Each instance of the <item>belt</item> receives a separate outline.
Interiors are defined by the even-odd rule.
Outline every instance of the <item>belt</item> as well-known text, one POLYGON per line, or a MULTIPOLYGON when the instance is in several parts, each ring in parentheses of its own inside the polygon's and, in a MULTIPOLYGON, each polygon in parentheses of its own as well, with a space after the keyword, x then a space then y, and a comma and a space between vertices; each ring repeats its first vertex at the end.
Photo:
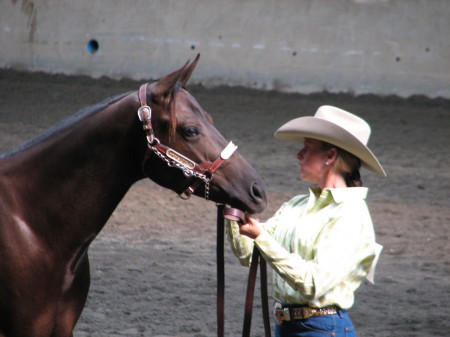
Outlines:
POLYGON ((314 317, 334 314, 338 313, 338 306, 328 306, 320 308, 311 307, 305 306, 283 306, 280 302, 275 302, 274 307, 274 316, 276 324, 280 324, 284 321, 287 322, 293 320, 299 320, 314 317))

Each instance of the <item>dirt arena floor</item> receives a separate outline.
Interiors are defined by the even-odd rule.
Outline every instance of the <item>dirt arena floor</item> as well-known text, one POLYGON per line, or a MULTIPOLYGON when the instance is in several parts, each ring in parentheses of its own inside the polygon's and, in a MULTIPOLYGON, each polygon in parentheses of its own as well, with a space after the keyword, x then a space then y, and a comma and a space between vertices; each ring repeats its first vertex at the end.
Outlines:
MULTIPOLYGON (((335 105, 360 115, 372 125, 373 130, 370 145, 389 175, 386 179, 366 171, 362 171, 364 184, 370 187, 368 203, 372 213, 378 240, 384 247, 378 266, 375 285, 364 283, 357 292, 355 305, 350 312, 360 337, 405 337, 450 336, 450 246, 449 241, 450 207, 450 101, 441 99, 358 96, 325 93, 310 95, 286 94, 256 91, 239 88, 206 88, 193 85, 190 90, 200 103, 213 117, 218 128, 226 137, 239 145, 239 150, 260 173, 268 186, 270 205, 258 218, 267 219, 288 197, 308 191, 306 185, 299 181, 295 157, 297 146, 273 138, 274 129, 290 119, 302 115, 313 115, 318 106, 325 104, 335 105)), ((216 252, 216 205, 199 198, 183 201, 172 192, 165 190, 148 180, 142 180, 132 187, 90 249, 92 282, 87 304, 74 334, 81 337, 147 336, 207 337, 216 335, 216 252)), ((138 89, 140 82, 24 73, 0 69, 0 152, 4 152, 28 141, 80 109, 120 93, 138 89)), ((226 336, 241 336, 244 298, 248 270, 240 266, 226 247, 226 336)), ((263 336, 259 299, 257 294, 251 336, 263 336)))

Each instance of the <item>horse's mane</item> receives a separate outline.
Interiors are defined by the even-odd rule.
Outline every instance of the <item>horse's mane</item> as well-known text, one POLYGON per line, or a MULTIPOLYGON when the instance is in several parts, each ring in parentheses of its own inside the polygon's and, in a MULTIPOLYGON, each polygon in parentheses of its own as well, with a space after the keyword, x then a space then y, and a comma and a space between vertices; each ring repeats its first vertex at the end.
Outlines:
POLYGON ((112 97, 108 98, 103 101, 99 103, 82 109, 70 116, 60 122, 48 130, 44 133, 40 135, 28 142, 2 154, 0 154, 0 159, 14 153, 19 152, 25 149, 30 147, 55 133, 59 131, 75 124, 86 117, 101 111, 110 105, 118 101, 131 93, 129 92, 112 97))

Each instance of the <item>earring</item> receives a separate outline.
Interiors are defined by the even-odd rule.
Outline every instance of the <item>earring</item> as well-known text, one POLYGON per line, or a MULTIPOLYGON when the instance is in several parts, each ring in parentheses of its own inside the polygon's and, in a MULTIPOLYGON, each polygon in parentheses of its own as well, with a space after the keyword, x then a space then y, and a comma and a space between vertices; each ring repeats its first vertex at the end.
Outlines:
POLYGON ((327 160, 325 163, 326 166, 329 166, 329 164, 327 160))

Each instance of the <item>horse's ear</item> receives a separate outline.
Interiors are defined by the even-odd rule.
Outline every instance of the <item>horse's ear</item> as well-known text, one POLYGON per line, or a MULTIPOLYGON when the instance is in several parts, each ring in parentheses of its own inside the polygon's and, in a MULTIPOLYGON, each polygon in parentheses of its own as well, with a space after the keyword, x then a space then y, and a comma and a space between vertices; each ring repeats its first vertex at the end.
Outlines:
POLYGON ((184 86, 188 81, 196 66, 200 58, 200 54, 198 54, 195 59, 192 63, 188 60, 183 67, 165 76, 155 83, 151 88, 151 95, 153 100, 164 101, 166 97, 172 94, 178 83, 184 86))
POLYGON ((166 97, 172 93, 176 86, 178 82, 180 82, 189 67, 189 61, 187 61, 185 65, 179 69, 165 76, 157 81, 151 88, 151 93, 154 100, 158 97, 166 97))
POLYGON ((184 85, 186 85, 196 66, 199 60, 200 56, 198 53, 194 61, 188 66, 180 79, 181 83, 184 85))

